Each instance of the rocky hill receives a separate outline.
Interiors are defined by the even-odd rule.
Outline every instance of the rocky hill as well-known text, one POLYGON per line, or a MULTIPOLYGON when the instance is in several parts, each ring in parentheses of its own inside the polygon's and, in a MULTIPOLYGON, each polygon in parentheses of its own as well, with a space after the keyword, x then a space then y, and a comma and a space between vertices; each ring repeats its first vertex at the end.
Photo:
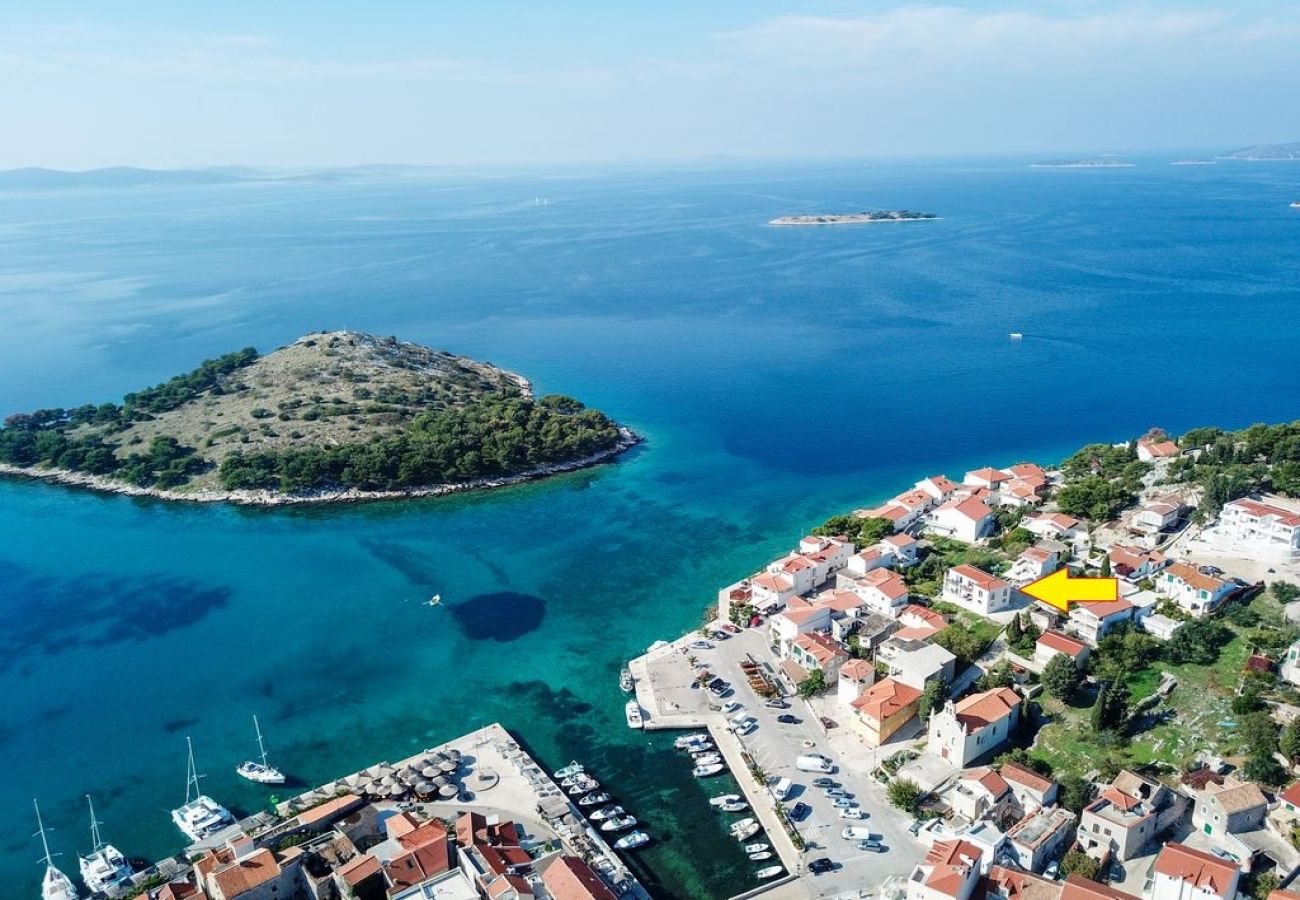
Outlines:
POLYGON ((131 487, 166 496, 199 499, 247 499, 252 496, 332 499, 369 493, 426 493, 483 481, 534 475, 616 453, 635 439, 605 416, 565 396, 536 398, 523 377, 484 363, 388 337, 352 332, 311 334, 264 356, 250 347, 204 363, 194 371, 127 396, 122 403, 10 415, 0 433, 0 463, 23 474, 52 475, 101 487, 131 487))

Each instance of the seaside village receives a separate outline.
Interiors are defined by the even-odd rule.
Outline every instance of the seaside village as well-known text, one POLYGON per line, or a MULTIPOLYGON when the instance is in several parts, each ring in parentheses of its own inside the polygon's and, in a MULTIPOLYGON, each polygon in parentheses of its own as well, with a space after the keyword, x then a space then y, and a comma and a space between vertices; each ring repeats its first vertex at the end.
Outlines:
MULTIPOLYGON (((937 474, 879 506, 836 517, 763 570, 720 591, 716 614, 702 629, 650 648, 621 674, 631 728, 689 730, 674 742, 709 799, 704 809, 739 843, 752 868, 730 891, 736 897, 875 897, 891 900, 1300 900, 1289 888, 1300 867, 1300 632, 1288 615, 1300 605, 1300 510, 1293 499, 1265 494, 1220 500, 1210 514, 1199 482, 1170 476, 1202 451, 1151 435, 1073 463, 1083 474, 1026 463, 968 471, 958 482, 937 474), (1116 578, 1119 598, 1057 608, 1032 599, 1021 589, 1067 566, 1073 577, 1116 578), (1104 498, 1109 478, 1131 492, 1109 517, 1079 518, 1077 482, 1104 498)), ((377 764, 239 822, 203 795, 172 814, 194 842, 185 853, 136 875, 110 872, 114 850, 98 841, 91 871, 107 896, 221 900, 286 898, 388 900, 600 900, 649 896, 626 863, 654 834, 582 765, 547 773, 497 724, 399 762, 377 764)))

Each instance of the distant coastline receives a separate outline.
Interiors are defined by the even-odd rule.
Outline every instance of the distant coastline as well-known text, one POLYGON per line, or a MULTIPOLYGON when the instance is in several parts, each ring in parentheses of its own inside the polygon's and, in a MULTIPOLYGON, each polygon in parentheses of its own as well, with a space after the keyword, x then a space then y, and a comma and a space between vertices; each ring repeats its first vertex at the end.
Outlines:
POLYGON ((1031 163, 1029 168, 1070 169, 1117 168, 1134 168, 1136 164, 1124 160, 1101 158, 1097 159, 1063 160, 1050 160, 1031 163))
POLYGON ((770 220, 767 224, 775 226, 811 226, 889 222, 899 222, 936 220, 941 217, 931 213, 923 213, 906 210, 880 210, 846 214, 796 215, 783 216, 770 220))

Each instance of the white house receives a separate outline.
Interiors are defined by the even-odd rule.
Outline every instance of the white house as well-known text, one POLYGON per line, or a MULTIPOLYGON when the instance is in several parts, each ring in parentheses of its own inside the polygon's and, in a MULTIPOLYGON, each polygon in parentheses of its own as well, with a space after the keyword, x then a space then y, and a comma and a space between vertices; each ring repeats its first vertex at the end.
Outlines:
POLYGON ((1000 768, 1000 774, 1009 786, 1022 812, 1028 813, 1040 807, 1053 805, 1056 801, 1059 793, 1059 783, 1015 762, 1007 762, 1000 768))
POLYGON ((1152 872, 1152 881, 1148 900, 1236 900, 1240 871, 1238 866, 1222 857, 1199 851, 1175 842, 1165 844, 1157 857, 1152 872))
POLYGON ((1296 686, 1300 686, 1300 640, 1289 647, 1280 667, 1280 674, 1287 681, 1296 686))
POLYGON ((908 603, 909 594, 907 586, 901 575, 890 569, 880 568, 872 571, 852 581, 850 590, 860 598, 868 610, 894 618, 908 603))
POLYGON ((1271 559, 1300 559, 1300 513, 1271 504, 1248 498, 1228 502, 1221 511, 1217 531, 1229 538, 1242 544, 1251 551, 1271 559))
POLYGON ((984 818, 998 816, 1014 799, 1010 787, 997 771, 988 766, 964 770, 960 777, 943 796, 954 813, 972 823, 984 818))
POLYGON ((1184 610, 1196 618, 1203 618, 1216 610, 1237 588, 1236 584, 1203 571, 1196 566, 1181 561, 1169 565, 1161 572, 1155 586, 1157 592, 1172 599, 1184 610))
POLYGON ((862 518, 884 518, 891 522, 896 532, 902 531, 914 524, 935 504, 935 498, 926 491, 918 488, 899 495, 872 509, 857 510, 854 514, 862 518))
POLYGON ((1021 867, 1032 872, 1042 872, 1050 862, 1064 853, 1073 837, 1077 818, 1073 812, 1057 806, 1039 808, 1027 814, 1007 832, 1012 851, 1021 867))
POLYGON ((1021 521, 1020 526, 1040 537, 1064 539, 1071 539, 1081 532, 1081 524, 1079 520, 1060 512, 1052 513, 1040 513, 1027 516, 1021 521))
POLYGON ((773 640, 786 649, 797 636, 817 631, 828 631, 831 624, 831 612, 828 606, 805 605, 788 607, 783 611, 772 616, 768 621, 768 627, 773 640))
POLYGON ((1168 563, 1166 557, 1158 551, 1120 544, 1115 544, 1110 547, 1107 553, 1113 575, 1134 582, 1152 577, 1168 563))
POLYGON ((1129 526, 1140 533, 1154 535, 1173 527, 1185 513, 1187 508, 1180 498, 1175 495, 1169 494, 1153 498, 1147 501, 1129 517, 1129 526))
POLYGON ((913 536, 903 533, 897 533, 885 538, 881 541, 850 556, 844 569, 837 577, 864 575, 878 568, 906 568, 919 562, 919 543, 913 536))
POLYGON ((849 659, 840 666, 837 684, 837 699, 840 704, 849 708, 866 690, 874 684, 876 673, 874 664, 864 659, 849 659))
POLYGON ((1020 697, 1014 690, 1005 687, 971 695, 956 702, 950 701, 931 715, 926 752, 963 767, 973 760, 989 753, 1004 744, 1019 721, 1020 697))
POLYGON ((961 487, 943 474, 931 476, 916 483, 916 489, 924 491, 929 494, 937 501, 943 501, 949 498, 961 487))
POLYGON ((800 592, 796 590, 794 580, 787 575, 764 572, 753 577, 746 586, 749 594, 749 604, 763 612, 768 612, 782 607, 800 592))
POLYGON ((1060 545, 1055 542, 1043 541, 1022 551, 1005 575, 1005 580, 1017 587, 1022 587, 1057 570, 1061 564, 1060 545))
POLYGON ((1092 647, 1096 647, 1101 639, 1112 629, 1120 624, 1134 619, 1136 606, 1122 598, 1115 601, 1078 604, 1072 607, 1069 614, 1069 629, 1092 647))
POLYGON ((980 469, 967 472, 963 480, 963 484, 986 488, 993 492, 997 492, 1003 483, 1012 480, 1012 476, 1002 470, 986 467, 980 469))
POLYGON ((968 563, 949 568, 945 574, 941 599, 982 615, 987 616, 1011 608, 1014 600, 1012 585, 968 563))
POLYGON ((958 839, 949 841, 935 841, 921 863, 916 866, 907 882, 907 900, 970 900, 975 895, 981 879, 981 861, 983 854, 980 848, 970 842, 958 839))
POLYGON ((816 570, 815 577, 819 585, 844 568, 855 549, 852 543, 841 537, 810 536, 801 539, 798 552, 814 563, 816 570))
POLYGON ((921 640, 912 640, 892 637, 881 645, 877 652, 876 660, 888 666, 889 676, 897 682, 922 691, 928 682, 937 678, 951 683, 955 669, 955 656, 943 647, 921 640))
POLYGON ((1164 438, 1150 437, 1144 437, 1138 440, 1136 450, 1138 459, 1145 462, 1154 462, 1158 460, 1174 458, 1180 455, 1180 450, 1176 443, 1164 438))
POLYGON ((1137 621, 1140 628, 1157 639, 1164 641, 1171 639, 1173 635, 1184 622, 1161 614, 1152 614, 1139 617, 1137 621))
POLYGON ((996 522, 993 510, 982 500, 975 497, 955 497, 942 504, 931 513, 928 526, 931 531, 970 543, 980 540, 993 532, 996 522))
POLYGON ((1077 668, 1081 668, 1085 665, 1091 650, 1086 643, 1056 631, 1046 631, 1037 638, 1033 661, 1044 668, 1056 655, 1064 654, 1073 660, 1077 668))

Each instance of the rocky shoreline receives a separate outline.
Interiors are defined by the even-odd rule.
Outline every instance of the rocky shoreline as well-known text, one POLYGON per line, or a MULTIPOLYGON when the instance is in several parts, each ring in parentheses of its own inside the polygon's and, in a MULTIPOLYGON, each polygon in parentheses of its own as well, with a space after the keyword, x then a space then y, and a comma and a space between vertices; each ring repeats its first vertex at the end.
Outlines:
POLYGON ((509 486, 595 466, 611 460, 642 442, 644 438, 627 428, 619 426, 620 439, 613 447, 579 459, 554 464, 505 477, 398 490, 368 491, 358 489, 326 490, 289 494, 266 490, 205 491, 183 492, 127 484, 105 477, 63 469, 24 467, 0 463, 0 476, 35 479, 108 493, 194 503, 229 503, 237 505, 270 507, 338 503, 350 503, 430 497, 509 486))

